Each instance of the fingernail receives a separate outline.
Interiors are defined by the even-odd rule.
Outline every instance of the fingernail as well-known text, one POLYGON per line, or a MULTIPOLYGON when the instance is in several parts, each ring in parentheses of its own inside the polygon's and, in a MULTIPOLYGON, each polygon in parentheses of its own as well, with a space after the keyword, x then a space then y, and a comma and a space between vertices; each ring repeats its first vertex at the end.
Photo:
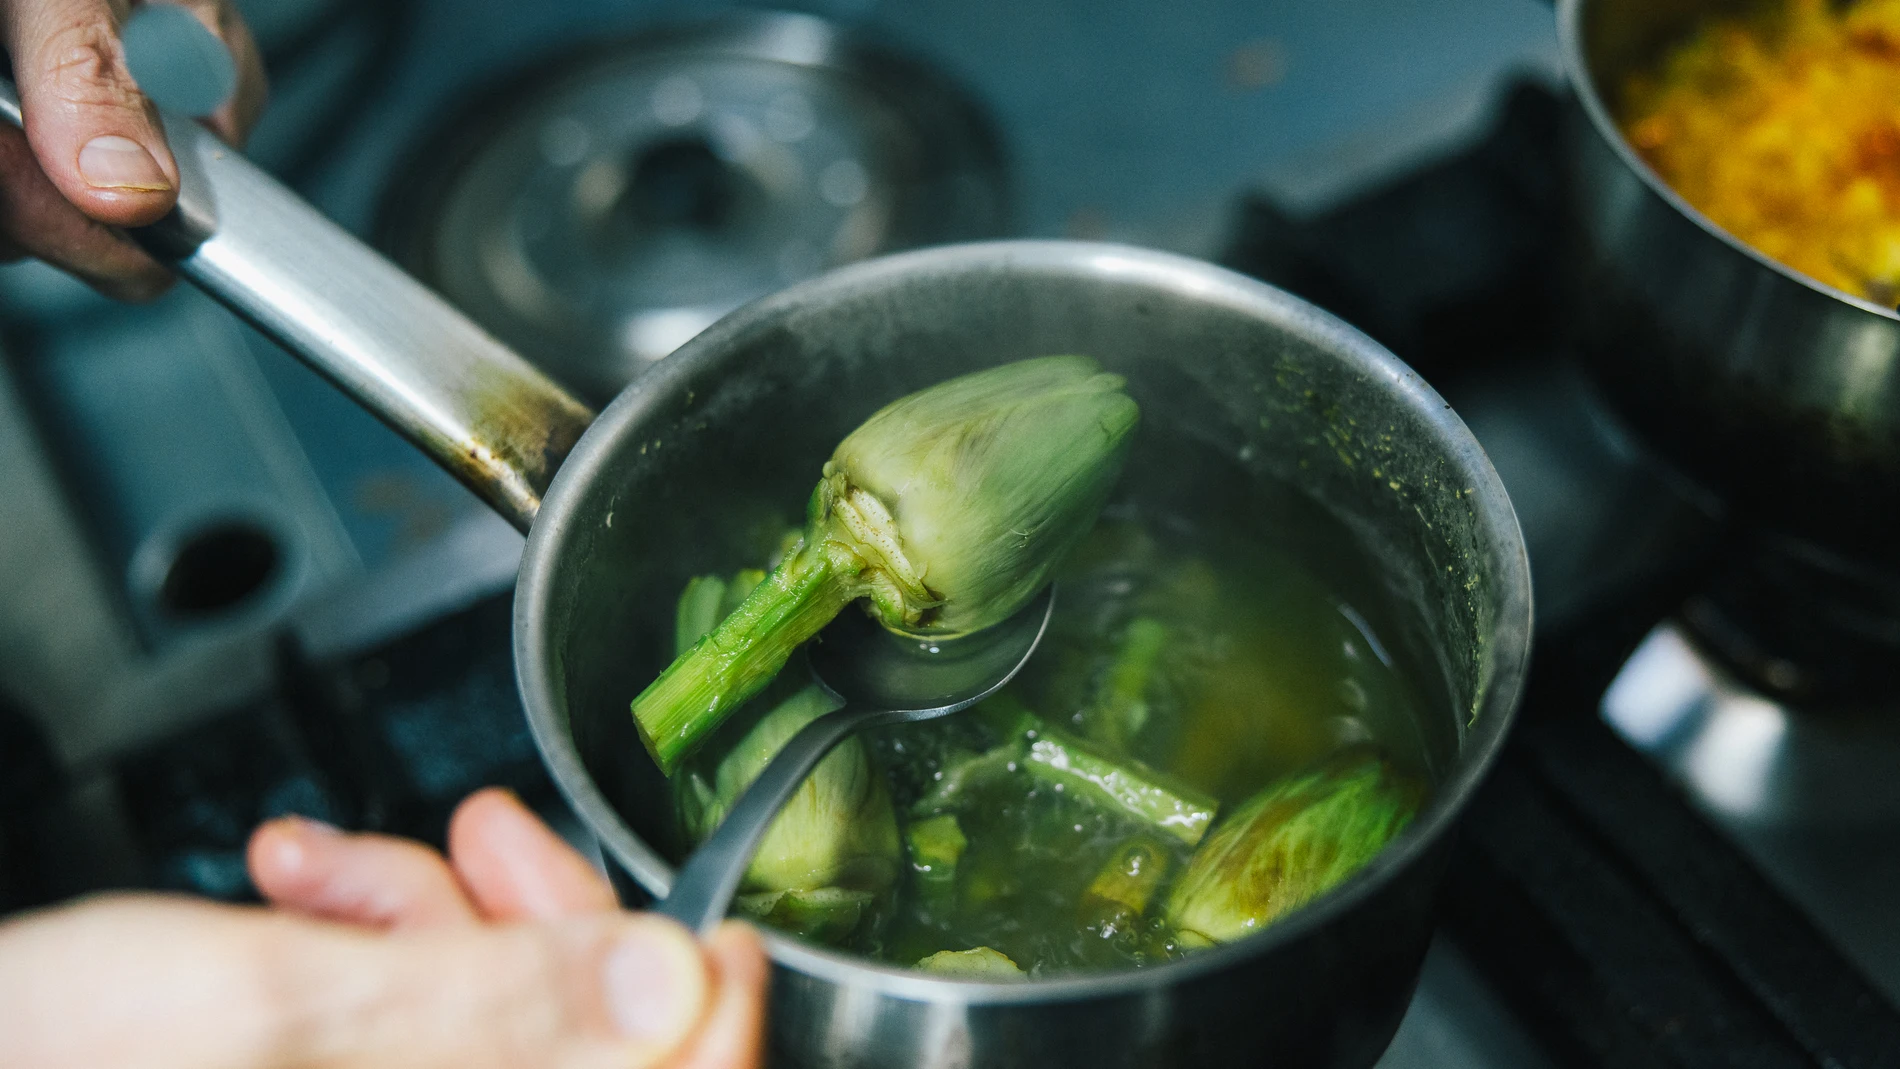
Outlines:
POLYGON ((135 140, 115 135, 105 135, 94 138, 83 147, 78 158, 78 169, 87 183, 95 188, 143 192, 170 191, 172 184, 151 153, 135 140))
POLYGON ((306 866, 307 852, 298 835, 287 831, 268 835, 262 839, 262 849, 267 852, 268 868, 282 875, 295 875, 306 866))
POLYGON ((293 814, 285 819, 297 826, 299 832, 328 838, 342 835, 342 831, 336 826, 320 819, 297 814, 293 814))
POLYGON ((679 926, 649 920, 632 923, 607 954, 602 974, 607 1008, 619 1032, 628 1039, 658 1050, 670 1050, 685 1040, 697 1025, 706 1003, 708 982, 704 962, 696 942, 679 926))
POLYGON ((308 853, 304 841, 306 837, 321 839, 333 838, 342 835, 340 829, 322 821, 299 815, 291 815, 280 819, 275 825, 282 830, 270 835, 265 840, 272 866, 279 872, 288 875, 301 871, 308 860, 308 853))

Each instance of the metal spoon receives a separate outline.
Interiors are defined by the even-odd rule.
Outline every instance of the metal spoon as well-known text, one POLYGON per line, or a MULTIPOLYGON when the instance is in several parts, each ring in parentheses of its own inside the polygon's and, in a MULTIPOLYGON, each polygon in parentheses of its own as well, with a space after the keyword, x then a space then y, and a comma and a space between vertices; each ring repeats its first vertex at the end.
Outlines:
POLYGON ((1054 608, 1054 587, 1047 587, 1025 607, 1002 623, 954 640, 925 641, 893 635, 859 611, 843 612, 808 648, 811 671, 816 681, 844 703, 843 707, 816 719, 794 735, 739 798, 715 833, 686 861, 657 911, 703 934, 711 931, 723 918, 760 841, 784 804, 829 750, 858 731, 872 727, 929 720, 964 710, 999 690, 1015 676, 1038 647, 1054 608))

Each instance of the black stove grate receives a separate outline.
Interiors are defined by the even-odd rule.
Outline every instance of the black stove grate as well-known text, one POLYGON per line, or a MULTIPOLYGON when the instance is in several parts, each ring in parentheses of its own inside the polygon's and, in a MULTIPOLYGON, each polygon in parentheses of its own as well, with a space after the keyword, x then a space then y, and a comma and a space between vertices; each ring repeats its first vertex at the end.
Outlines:
POLYGON ((255 898, 244 869, 244 847, 251 829, 264 819, 295 812, 359 830, 386 832, 442 846, 449 816, 459 799, 483 786, 514 789, 530 806, 565 823, 564 807, 539 762, 515 689, 510 642, 511 597, 490 599, 370 653, 331 663, 312 663, 287 644, 280 654, 278 692, 265 702, 235 711, 118 761, 115 774, 130 829, 149 885, 233 900, 255 898))

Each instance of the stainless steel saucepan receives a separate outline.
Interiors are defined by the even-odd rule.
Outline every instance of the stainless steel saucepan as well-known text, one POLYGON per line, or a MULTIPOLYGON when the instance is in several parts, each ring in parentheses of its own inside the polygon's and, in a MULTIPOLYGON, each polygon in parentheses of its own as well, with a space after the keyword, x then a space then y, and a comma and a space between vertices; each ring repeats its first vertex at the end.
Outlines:
POLYGON ((1900 313, 1808 278, 1770 259, 1721 229, 1670 188, 1627 143, 1616 121, 1623 84, 1711 17, 1749 9, 1751 0, 1556 0, 1562 53, 1579 106, 1568 134, 1572 198, 1580 243, 1581 339, 1583 355, 1643 437, 1692 479, 1717 492, 1746 534, 1696 627, 1761 685, 1807 704, 1891 705, 1900 676, 1900 521, 1900 313))
POLYGON ((666 892, 679 854, 666 786, 637 739, 627 702, 663 665, 675 595, 687 576, 750 558, 761 534, 798 515, 823 460, 843 435, 885 401, 971 369, 1050 352, 1086 352, 1126 377, 1144 415, 1125 481, 1131 501, 1171 516, 1253 531, 1295 553, 1368 617, 1418 694, 1421 734, 1437 789, 1403 836, 1346 884, 1264 933, 1155 968, 994 984, 933 978, 768 934, 774 972, 771 1044, 777 1065, 858 1067, 1369 1066, 1390 1039, 1410 995, 1431 929, 1432 899, 1454 822, 1498 752, 1522 685, 1530 635, 1530 587, 1524 547, 1503 486, 1463 424, 1427 385, 1369 338, 1287 294, 1198 261, 1086 242, 1012 242, 944 247, 857 264, 738 309, 637 380, 596 417, 441 302, 189 122, 168 126, 186 184, 180 212, 142 237, 190 278, 294 350, 432 454, 529 533, 515 600, 515 657, 522 698, 549 771, 591 829, 630 904, 666 892))
POLYGON ((1615 120, 1623 83, 1710 17, 1748 9, 1748 0, 1557 0, 1562 51, 1584 118, 1572 128, 1573 193, 1584 244, 1585 339, 1590 358, 1647 435, 1693 475, 1709 483, 1760 522, 1851 551, 1900 562, 1894 547, 1900 532, 1900 313, 1813 280, 1759 253, 1717 226, 1669 187, 1628 144, 1615 120))

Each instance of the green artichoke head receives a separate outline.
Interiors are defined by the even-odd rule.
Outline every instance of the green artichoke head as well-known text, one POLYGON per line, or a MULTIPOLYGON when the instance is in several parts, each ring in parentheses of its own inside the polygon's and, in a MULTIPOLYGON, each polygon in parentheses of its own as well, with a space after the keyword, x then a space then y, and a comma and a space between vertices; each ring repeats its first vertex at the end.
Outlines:
POLYGON ((1205 838, 1174 885, 1166 907, 1167 919, 1185 945, 1226 942, 1253 933, 1337 885, 1362 867, 1408 824, 1421 801, 1421 791, 1377 755, 1362 752, 1341 755, 1312 772, 1280 780, 1239 806, 1205 838))
MULTIPOLYGON (((811 773, 773 821, 748 867, 743 888, 753 892, 810 891, 829 888, 879 892, 893 883, 902 859, 895 813, 884 780, 872 768, 861 740, 852 738, 835 748, 811 773)), ((689 835, 702 840, 713 832, 744 791, 792 736, 812 721, 839 706, 823 688, 811 684, 788 697, 762 717, 719 762, 709 784, 699 775, 684 778, 678 787, 681 816, 689 835)))
POLYGON ((1052 569, 1093 524, 1120 472, 1138 411, 1120 376, 1106 373, 1089 357, 1071 355, 1021 361, 960 377, 900 399, 876 413, 837 447, 812 498, 810 527, 864 559, 874 613, 888 626, 901 631, 947 637, 981 629, 1011 616, 1047 582, 1052 569))

